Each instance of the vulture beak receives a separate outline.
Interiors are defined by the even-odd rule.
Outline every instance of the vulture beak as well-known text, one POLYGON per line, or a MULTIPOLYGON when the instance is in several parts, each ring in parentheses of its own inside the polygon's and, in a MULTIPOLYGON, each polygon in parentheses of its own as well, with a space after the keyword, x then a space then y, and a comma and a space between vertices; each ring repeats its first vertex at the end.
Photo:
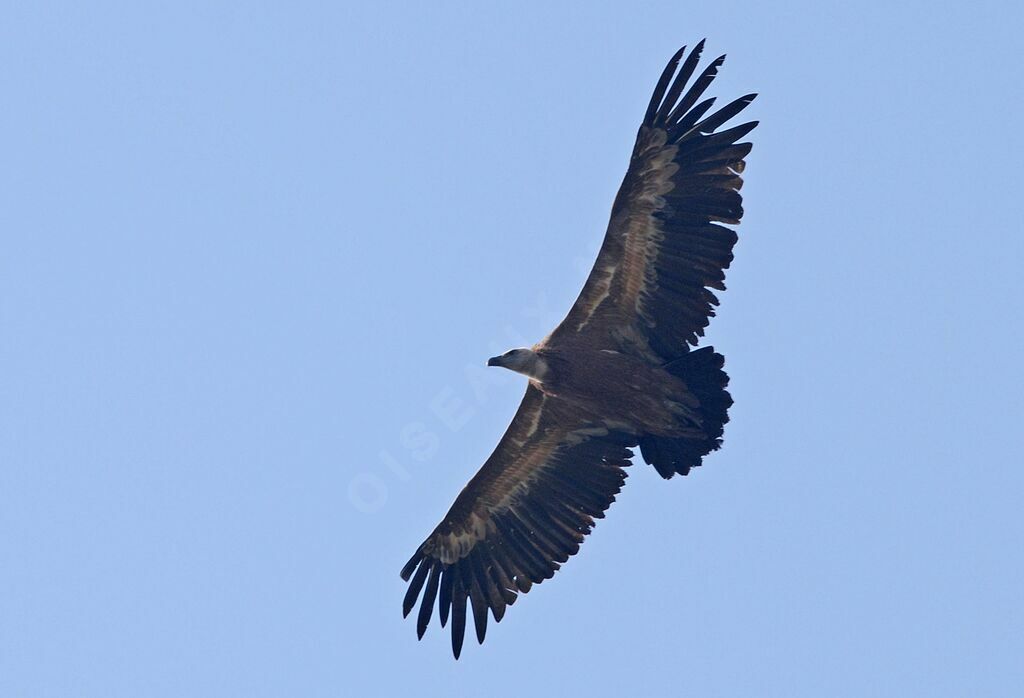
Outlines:
POLYGON ((498 356, 489 358, 487 362, 487 366, 502 366, 501 359, 500 355, 498 356))

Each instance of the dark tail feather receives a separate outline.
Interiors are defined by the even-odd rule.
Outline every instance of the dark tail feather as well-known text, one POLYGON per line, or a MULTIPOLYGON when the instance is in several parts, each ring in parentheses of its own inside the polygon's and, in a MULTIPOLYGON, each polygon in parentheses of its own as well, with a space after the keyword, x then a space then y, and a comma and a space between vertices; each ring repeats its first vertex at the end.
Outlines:
POLYGON ((723 371, 724 357, 714 351, 712 347, 703 347, 663 366, 668 372, 684 381, 691 392, 700 402, 698 413, 702 421, 703 436, 699 438, 669 438, 645 436, 638 440, 643 460, 653 466, 663 478, 671 478, 676 472, 686 476, 691 468, 699 466, 704 456, 720 447, 724 426, 728 421, 727 411, 733 401, 726 388, 729 376, 723 371))

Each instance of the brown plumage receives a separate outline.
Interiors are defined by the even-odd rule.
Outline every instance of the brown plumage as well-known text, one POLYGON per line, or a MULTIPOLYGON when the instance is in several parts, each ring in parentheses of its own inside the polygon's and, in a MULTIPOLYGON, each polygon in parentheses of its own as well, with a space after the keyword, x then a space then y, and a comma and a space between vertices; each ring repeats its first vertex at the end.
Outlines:
POLYGON ((751 143, 737 143, 757 122, 717 130, 750 103, 755 95, 744 96, 706 117, 715 99, 700 100, 725 58, 717 58, 692 81, 703 46, 702 40, 679 66, 685 47, 672 57, 657 85, 641 125, 628 170, 614 203, 609 226, 592 272, 565 320, 534 348, 513 350, 488 362, 528 375, 530 381, 519 409, 494 452, 464 488, 445 517, 402 569, 402 578, 410 582, 402 607, 407 616, 421 597, 416 630, 422 638, 437 600, 441 626, 452 620, 452 651, 459 658, 470 606, 478 640, 483 643, 489 613, 497 623, 520 595, 550 577, 576 550, 623 486, 634 447, 666 479, 700 465, 704 456, 719 447, 730 402, 722 357, 710 347, 692 351, 719 302, 711 289, 722 290, 737 234, 727 226, 741 221, 741 175, 751 143))

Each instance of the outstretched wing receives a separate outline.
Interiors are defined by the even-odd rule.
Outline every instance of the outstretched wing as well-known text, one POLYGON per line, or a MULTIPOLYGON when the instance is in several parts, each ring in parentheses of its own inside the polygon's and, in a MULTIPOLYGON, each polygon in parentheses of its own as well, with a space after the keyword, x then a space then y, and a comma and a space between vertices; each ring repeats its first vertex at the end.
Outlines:
POLYGON ((440 625, 444 626, 451 615, 453 653, 458 659, 465 632, 467 601, 472 608, 478 642, 484 642, 488 609, 497 623, 519 594, 548 578, 573 554, 623 486, 634 439, 593 424, 586 425, 561 401, 549 399, 531 384, 511 424, 492 455, 459 495, 449 512, 402 569, 401 576, 410 583, 402 609, 407 616, 423 591, 416 630, 422 639, 438 598, 440 625))
POLYGON ((594 267, 575 305, 546 342, 570 344, 581 338, 654 360, 671 360, 686 352, 701 336, 719 301, 710 289, 724 289, 724 271, 730 264, 737 233, 721 224, 738 224, 743 213, 740 192, 745 156, 751 151, 751 143, 737 143, 758 124, 752 121, 722 131, 717 130, 749 104, 756 95, 745 95, 706 117, 715 99, 698 100, 713 80, 725 57, 716 58, 687 89, 703 48, 702 40, 679 66, 685 47, 674 55, 659 80, 639 131, 630 164, 614 203, 608 230, 594 267))

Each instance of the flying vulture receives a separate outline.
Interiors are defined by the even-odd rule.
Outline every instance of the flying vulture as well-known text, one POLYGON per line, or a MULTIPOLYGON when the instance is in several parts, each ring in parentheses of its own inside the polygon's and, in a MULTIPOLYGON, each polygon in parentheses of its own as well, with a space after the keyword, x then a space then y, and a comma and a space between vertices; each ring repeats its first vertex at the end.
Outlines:
POLYGON ((409 585, 402 611, 407 616, 421 597, 416 630, 422 639, 437 600, 440 625, 451 621, 452 650, 459 658, 470 606, 478 640, 483 643, 490 613, 497 623, 520 595, 551 576, 574 553, 622 488, 634 449, 664 478, 686 474, 720 446, 731 400, 722 356, 709 346, 694 350, 719 302, 711 289, 721 290, 737 236, 731 227, 741 222, 741 175, 752 144, 740 141, 758 122, 720 129, 755 98, 750 93, 712 112, 713 98, 701 99, 725 59, 722 55, 697 74, 703 40, 684 59, 685 47, 673 56, 660 77, 641 124, 625 178, 615 199, 603 245, 581 293, 560 326, 534 347, 515 349, 487 361, 529 377, 523 402, 492 455, 459 494, 449 511, 400 572, 409 585))

